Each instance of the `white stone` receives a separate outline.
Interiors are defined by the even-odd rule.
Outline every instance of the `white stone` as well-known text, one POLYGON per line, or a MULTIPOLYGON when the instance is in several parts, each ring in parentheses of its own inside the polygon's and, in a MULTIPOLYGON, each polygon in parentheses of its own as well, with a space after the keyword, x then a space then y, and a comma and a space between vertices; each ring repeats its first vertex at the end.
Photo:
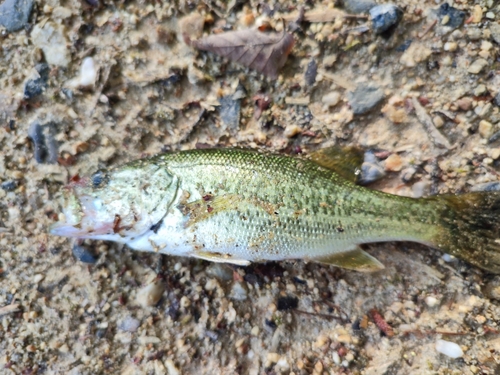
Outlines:
POLYGON ((92 57, 87 57, 83 59, 81 67, 80 76, 80 85, 84 87, 93 86, 95 83, 97 75, 97 70, 94 61, 92 57))
POLYGON ((47 22, 42 26, 39 24, 35 25, 31 34, 32 41, 35 46, 41 48, 48 64, 64 67, 67 67, 70 61, 70 54, 67 45, 67 41, 64 32, 64 26, 56 24, 52 22, 47 22))
POLYGON ((438 352, 447 356, 454 359, 462 357, 464 353, 458 344, 444 340, 438 339, 436 342, 436 349, 438 352))
POLYGON ((330 107, 331 106, 333 106, 337 105, 340 100, 340 93, 334 91, 327 94, 322 97, 322 103, 330 107))
POLYGON ((435 297, 431 296, 427 296, 425 299, 425 304, 426 302, 427 306, 432 307, 436 306, 439 302, 435 297))

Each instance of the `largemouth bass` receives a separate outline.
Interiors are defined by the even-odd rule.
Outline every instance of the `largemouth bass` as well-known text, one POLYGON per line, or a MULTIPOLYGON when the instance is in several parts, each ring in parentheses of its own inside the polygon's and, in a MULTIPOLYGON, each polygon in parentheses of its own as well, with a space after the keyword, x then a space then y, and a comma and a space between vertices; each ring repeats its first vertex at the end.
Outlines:
POLYGON ((383 264, 357 246, 366 243, 393 241, 413 241, 434 247, 493 273, 500 273, 500 193, 472 193, 461 195, 446 195, 416 199, 387 194, 356 185, 354 171, 339 161, 338 154, 334 149, 325 149, 312 154, 308 159, 236 149, 213 149, 188 151, 164 154, 132 162, 110 170, 100 170, 91 176, 71 182, 63 191, 63 215, 51 229, 52 235, 116 241, 135 249, 244 265, 259 261, 297 259, 322 262, 360 271, 382 270, 383 264))

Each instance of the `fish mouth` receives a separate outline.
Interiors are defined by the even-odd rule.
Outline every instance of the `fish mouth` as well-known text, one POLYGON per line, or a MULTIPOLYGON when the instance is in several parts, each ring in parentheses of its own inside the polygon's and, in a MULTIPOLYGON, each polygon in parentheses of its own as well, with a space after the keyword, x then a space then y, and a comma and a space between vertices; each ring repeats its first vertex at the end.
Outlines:
POLYGON ((96 200, 93 196, 85 195, 79 196, 75 193, 73 188, 69 185, 64 192, 61 200, 62 214, 59 221, 50 226, 49 231, 52 235, 67 237, 82 238, 88 238, 103 234, 108 234, 112 229, 112 224, 104 223, 100 223, 96 218, 96 200))

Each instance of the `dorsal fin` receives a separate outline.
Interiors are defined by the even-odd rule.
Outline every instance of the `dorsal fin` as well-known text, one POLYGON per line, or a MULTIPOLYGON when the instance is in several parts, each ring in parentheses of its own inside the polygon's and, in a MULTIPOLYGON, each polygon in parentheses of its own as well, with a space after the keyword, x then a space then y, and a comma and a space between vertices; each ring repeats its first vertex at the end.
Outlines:
POLYGON ((311 259, 313 261, 321 263, 328 264, 351 270, 362 272, 373 272, 381 270, 385 268, 383 264, 375 258, 360 248, 356 248, 356 249, 345 252, 338 253, 324 257, 311 259))
POLYGON ((332 170, 342 177, 349 181, 356 183, 360 177, 361 169, 364 159, 364 151, 357 147, 353 146, 342 147, 336 146, 321 149, 310 154, 310 160, 323 167, 332 170))

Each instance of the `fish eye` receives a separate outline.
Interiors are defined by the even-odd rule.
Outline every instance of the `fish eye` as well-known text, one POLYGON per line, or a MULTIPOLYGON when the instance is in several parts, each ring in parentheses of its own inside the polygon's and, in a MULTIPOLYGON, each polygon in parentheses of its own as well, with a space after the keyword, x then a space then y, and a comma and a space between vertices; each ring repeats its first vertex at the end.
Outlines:
POLYGON ((101 170, 100 170, 96 172, 91 176, 91 182, 93 187, 96 188, 102 187, 107 181, 108 179, 107 173, 105 171, 101 170))

